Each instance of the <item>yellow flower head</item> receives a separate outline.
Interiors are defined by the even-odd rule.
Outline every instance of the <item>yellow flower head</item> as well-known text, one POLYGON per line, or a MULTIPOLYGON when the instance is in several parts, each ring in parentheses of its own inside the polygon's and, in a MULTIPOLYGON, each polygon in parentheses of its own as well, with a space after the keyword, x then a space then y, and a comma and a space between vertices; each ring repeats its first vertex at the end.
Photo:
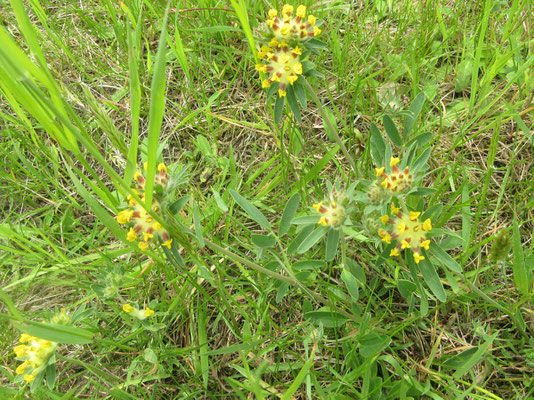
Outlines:
POLYGON ((50 358, 54 352, 57 346, 57 343, 22 333, 19 339, 20 345, 15 346, 13 350, 16 356, 22 363, 18 365, 15 371, 17 375, 24 375, 24 379, 26 383, 32 382, 39 373, 43 372, 47 365, 50 358))
POLYGON ((279 96, 284 97, 287 92, 286 90, 288 85, 292 85, 296 82, 298 78, 303 72, 302 66, 300 59, 301 49, 297 47, 292 49, 288 47, 275 47, 272 53, 266 53, 269 55, 263 60, 264 64, 257 64, 255 69, 268 75, 268 79, 265 79, 262 83, 262 88, 270 87, 273 82, 279 82, 279 96))
POLYGON ((316 25, 316 19, 313 15, 309 15, 306 19, 307 10, 304 5, 299 5, 296 10, 295 15, 293 15, 294 9, 293 5, 285 4, 282 8, 280 16, 275 8, 268 11, 267 25, 271 28, 272 33, 276 39, 280 42, 285 39, 288 42, 301 42, 311 37, 317 36, 321 32, 316 25))
POLYGON ((128 304, 123 305, 123 311, 136 318, 140 320, 143 320, 153 315, 156 312, 148 307, 145 308, 147 309, 141 310, 128 304))
POLYGON ((420 253, 422 249, 429 250, 430 246, 430 241, 427 237, 427 233, 431 228, 431 221, 427 218, 423 223, 419 218, 422 212, 414 212, 412 211, 407 214, 401 213, 400 209, 391 204, 391 215, 387 215, 379 218, 386 227, 378 232, 383 241, 387 243, 396 242, 395 246, 390 252, 390 256, 398 256, 402 250, 409 249, 413 251, 415 263, 418 263, 425 258, 420 253))
POLYGON ((323 226, 338 227, 342 225, 346 218, 345 208, 342 205, 345 199, 345 195, 342 193, 338 193, 334 189, 330 195, 329 200, 322 201, 312 206, 321 216, 318 222, 318 224, 323 226))
POLYGON ((411 174, 408 166, 403 170, 401 171, 398 166, 400 159, 396 157, 391 157, 390 161, 391 171, 390 175, 385 173, 385 167, 375 168, 376 176, 381 179, 381 185, 388 191, 393 194, 398 194, 406 192, 410 188, 412 184, 412 174, 411 174))

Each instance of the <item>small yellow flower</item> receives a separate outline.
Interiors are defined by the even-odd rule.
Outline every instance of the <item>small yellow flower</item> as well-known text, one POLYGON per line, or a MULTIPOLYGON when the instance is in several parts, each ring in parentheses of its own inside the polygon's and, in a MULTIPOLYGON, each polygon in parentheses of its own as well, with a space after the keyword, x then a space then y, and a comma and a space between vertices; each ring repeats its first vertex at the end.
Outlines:
POLYGON ((418 264, 420 261, 425 259, 425 257, 416 252, 413 253, 415 254, 413 254, 415 262, 418 264))
POLYGON ((119 213, 116 218, 117 218, 117 221, 121 224, 125 224, 130 221, 134 213, 134 211, 132 210, 124 210, 120 212, 119 213))
POLYGON ((319 225, 326 226, 328 225, 327 221, 325 217, 326 216, 321 216, 321 217, 318 222, 319 225))
POLYGON ((151 233, 146 232, 142 232, 144 241, 147 242, 155 236, 151 233))
POLYGON ((165 164, 164 163, 160 163, 157 168, 160 172, 162 171, 167 172, 167 168, 165 164))
POLYGON ((385 234, 382 239, 385 243, 390 244, 391 242, 391 236, 389 234, 385 234))
POLYGON ((317 211, 318 213, 322 205, 322 202, 318 202, 320 203, 314 204, 311 206, 317 211))
POLYGON ((24 378, 25 382, 29 384, 30 383, 35 379, 35 376, 32 374, 27 374, 23 376, 25 377, 24 378))
POLYGON ((279 97, 286 97, 287 93, 285 90, 279 89, 278 91, 279 97))
MULTIPOLYGON (((298 55, 302 55, 302 50, 297 45, 295 48, 291 50, 292 53, 298 55)), ((302 73, 301 71, 300 73, 302 73)))
POLYGON ((123 311, 127 313, 130 313, 134 311, 134 308, 129 304, 124 304, 123 307, 123 311))
POLYGON ((392 215, 396 215, 397 214, 400 212, 400 208, 395 206, 394 204, 391 204, 391 211, 392 215))
POLYGON ((144 251, 147 250, 147 249, 149 245, 147 242, 139 242, 138 245, 140 249, 140 250, 144 251))
POLYGON ((409 242, 405 240, 402 240, 401 243, 401 249, 404 249, 411 248, 411 246, 409 242))
POLYGON ((379 217, 379 218, 384 225, 388 222, 389 218, 389 216, 387 215, 386 215, 379 217))
POLYGON ((142 177, 142 174, 138 171, 137 170, 134 174, 134 179, 137 180, 142 177))
POLYGON ((423 223, 422 229, 425 231, 430 231, 432 228, 432 226, 430 218, 427 218, 423 223))
POLYGON ((267 66, 262 64, 256 64, 255 67, 256 70, 260 72, 267 73, 267 66))
POLYGON ((275 9, 270 9, 268 12, 268 16, 271 18, 275 18, 277 15, 277 10, 275 9))
POLYGON ((24 373, 28 366, 29 368, 30 364, 30 361, 28 360, 26 361, 25 361, 16 368, 16 373, 19 375, 24 373))
POLYGON ((421 242, 420 247, 424 248, 425 250, 429 250, 430 242, 430 240, 423 240, 425 241, 421 242))
POLYGON ((392 248, 394 249, 391 249, 390 253, 390 257, 393 256, 399 256, 400 254, 397 248, 392 248))
POLYGON ((281 14, 282 14, 284 18, 291 18, 294 8, 292 5, 286 4, 285 4, 282 9, 281 14))
POLYGON ((166 248, 171 249, 172 239, 171 239, 164 241, 162 244, 162 245, 168 247, 166 248))
POLYGON ((302 5, 299 5, 297 8, 296 12, 296 16, 301 18, 304 19, 306 14, 306 6, 302 5))
POLYGON ((315 25, 316 21, 316 17, 312 15, 309 15, 308 17, 308 21, 312 26, 315 25))
POLYGON ((416 221, 421 213, 422 212, 418 212, 410 211, 409 214, 409 219, 412 221, 416 221))
POLYGON ((268 45, 272 48, 278 47, 279 43, 277 39, 275 38, 271 39, 271 40, 268 45))
POLYGON ((406 231, 407 227, 406 223, 402 222, 397 226, 397 228, 400 234, 402 234, 406 231))
POLYGON ((129 232, 128 230, 127 239, 128 241, 132 242, 136 240, 137 240, 137 235, 134 229, 132 228, 130 228, 129 232))
POLYGON ((379 177, 384 173, 385 167, 381 167, 379 168, 375 168, 377 178, 378 177, 379 177))
POLYGON ((144 316, 147 317, 148 317, 152 316, 155 312, 155 311, 150 309, 150 308, 147 307, 144 312, 144 316))
POLYGON ((269 80, 265 79, 262 82, 262 88, 267 88, 271 86, 271 82, 270 84, 269 80))
POLYGON ((313 26, 313 36, 315 36, 315 37, 319 35, 322 31, 317 26, 313 26))
POLYGON ((401 160, 397 157, 391 157, 390 160, 390 166, 393 167, 399 163, 400 161, 401 160))
POLYGON ((14 352, 18 358, 22 357, 26 353, 27 347, 26 345, 17 345, 19 346, 15 346, 13 352, 14 350, 14 352))

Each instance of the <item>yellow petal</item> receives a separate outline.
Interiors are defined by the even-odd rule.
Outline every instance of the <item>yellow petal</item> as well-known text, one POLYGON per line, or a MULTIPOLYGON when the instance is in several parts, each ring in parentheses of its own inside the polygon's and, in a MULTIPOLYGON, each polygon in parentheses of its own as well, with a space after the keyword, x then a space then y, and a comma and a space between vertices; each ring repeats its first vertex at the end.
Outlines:
POLYGON ((380 177, 383 173, 385 169, 385 167, 380 167, 382 168, 375 168, 377 178, 378 177, 380 177))
POLYGON ((296 15, 297 16, 303 19, 304 17, 305 19, 306 11, 306 6, 302 5, 297 6, 296 15))
POLYGON ((169 239, 169 240, 163 242, 162 245, 167 247, 169 249, 171 248, 172 240, 173 239, 169 239))
POLYGON ((286 91, 279 89, 278 93, 279 95, 279 97, 285 97, 287 93, 286 91))
POLYGON ((386 215, 379 217, 379 218, 383 224, 386 224, 388 222, 389 218, 389 216, 387 215, 386 215))
POLYGON ((405 240, 402 240, 401 243, 401 249, 411 248, 411 247, 410 243, 405 240))
POLYGON ((423 225, 422 226, 424 231, 430 231, 432 228, 432 226, 430 218, 427 218, 423 223, 423 225))
POLYGON ((135 241, 137 239, 137 235, 134 229, 132 228, 131 227, 127 235, 127 240, 131 242, 135 241))
POLYGON ((399 256, 400 254, 397 248, 393 248, 390 252, 390 257, 393 256, 399 256))
POLYGON ((318 222, 319 225, 326 226, 328 225, 325 217, 323 216, 321 216, 320 220, 318 222))
POLYGON ((270 82, 266 79, 262 81, 262 88, 267 88, 271 86, 270 82))
POLYGON ((141 250, 145 251, 148 247, 149 246, 147 242, 139 242, 139 244, 138 245, 141 250))
POLYGON ((387 234, 382 238, 382 242, 383 241, 388 244, 392 243, 391 242, 391 236, 388 234, 387 234))
POLYGON ((160 163, 157 168, 160 172, 162 171, 167 172, 167 168, 165 164, 164 163, 160 163))
POLYGON ((308 17, 308 21, 312 26, 315 25, 316 21, 316 17, 312 15, 309 15, 308 17))
POLYGON ((401 222, 397 227, 398 230, 400 234, 402 234, 406 231, 407 227, 405 223, 403 222, 401 222))
POLYGON ((391 213, 394 215, 398 214, 400 212, 400 208, 395 206, 394 204, 391 204, 391 213))
POLYGON ((35 378, 35 376, 30 374, 26 374, 25 376, 24 374, 24 379, 26 383, 31 383, 35 378))
POLYGON ((298 63, 294 65, 294 69, 295 73, 299 75, 303 73, 302 64, 300 63, 298 63))
POLYGON ((425 259, 425 257, 416 252, 414 252, 414 259, 417 264, 420 262, 420 261, 425 259))
POLYGON ((124 304, 122 308, 124 312, 129 313, 133 312, 134 310, 134 309, 131 305, 127 304, 124 304))
POLYGON ((150 309, 150 308, 147 307, 144 312, 144 316, 147 317, 152 316, 155 312, 155 311, 150 309))
POLYGON ((426 240, 420 243, 422 244, 420 246, 426 250, 429 250, 430 242, 430 240, 426 240))
POLYGON ((275 18, 277 15, 277 10, 275 9, 270 9, 268 12, 268 16, 271 18, 275 18))
POLYGON ((314 26, 313 29, 313 33, 315 37, 319 35, 322 32, 321 29, 320 29, 316 26, 314 26))
POLYGON ((409 219, 412 221, 417 221, 418 218, 421 213, 422 212, 418 212, 410 211, 409 214, 409 219))
POLYGON ((396 165, 400 162, 400 159, 397 157, 391 157, 390 162, 390 166, 392 167, 396 165))

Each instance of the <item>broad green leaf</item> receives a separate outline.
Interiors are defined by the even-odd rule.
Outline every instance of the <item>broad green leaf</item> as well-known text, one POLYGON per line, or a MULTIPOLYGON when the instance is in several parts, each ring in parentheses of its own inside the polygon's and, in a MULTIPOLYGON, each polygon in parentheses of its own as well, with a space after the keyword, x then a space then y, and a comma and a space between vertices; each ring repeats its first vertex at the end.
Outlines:
POLYGON ((512 238, 513 260, 512 268, 514 281, 517 287, 522 295, 527 296, 530 290, 529 273, 526 267, 524 255, 523 250, 523 246, 521 240, 517 219, 514 217, 512 228, 512 238))
POLYGON ((278 96, 276 99, 275 103, 274 114, 274 121, 277 126, 280 122, 284 109, 285 102, 285 98, 283 97, 278 96))
POLYGON ((327 236, 325 256, 326 261, 331 261, 336 257, 339 242, 340 234, 340 230, 336 229, 330 229, 327 236))
POLYGON ((370 333, 365 335, 358 339, 360 346, 359 350, 361 355, 366 358, 371 357, 383 350, 390 344, 391 338, 385 335, 380 334, 376 333, 370 333))
POLYGON ((307 98, 306 91, 303 85, 297 80, 296 84, 293 85, 295 92, 295 94, 299 102, 303 109, 306 109, 307 105, 307 98))
POLYGON ((238 204, 246 213, 249 217, 255 221, 261 226, 266 229, 270 231, 271 230, 271 226, 267 219, 255 206, 242 196, 234 190, 229 190, 230 194, 238 204))
POLYGON ((252 234, 251 237, 251 241, 257 246, 261 248, 269 248, 273 247, 276 243, 276 238, 272 235, 252 234))
POLYGON ((438 245, 432 242, 430 248, 430 253, 438 259, 439 261, 453 272, 462 273, 462 267, 446 252, 438 245))
POLYGON ((428 286, 432 292, 437 298, 440 302, 446 302, 447 296, 440 279, 437 273, 434 265, 428 260, 428 256, 426 256, 425 259, 420 261, 418 265, 421 273, 425 282, 428 286))
POLYGON ((415 124, 424 104, 426 97, 424 92, 420 92, 412 102, 410 106, 408 115, 405 117, 404 126, 404 139, 407 140, 409 136, 412 131, 415 124))
POLYGON ((394 123, 391 118, 387 115, 383 115, 383 123, 387 134, 391 140, 394 144, 400 147, 402 147, 402 140, 400 135, 394 123))
POLYGON ((401 279, 397 280, 397 284, 400 294, 407 300, 409 300, 412 294, 416 289, 416 285, 412 282, 407 280, 401 279))
POLYGON ((304 239, 298 248, 297 251, 300 255, 308 250, 320 240, 324 237, 327 232, 328 232, 329 228, 324 226, 318 226, 304 239))
POLYGON ((341 273, 341 278, 343 282, 344 282, 351 297, 354 302, 357 302, 359 298, 359 289, 358 282, 354 275, 346 268, 343 268, 342 272, 341 273))
MULTIPOLYGON (((472 356, 478 351, 478 346, 474 346, 455 355, 446 360, 442 364, 442 366, 455 369, 459 368, 472 358, 472 356)), ((441 361, 438 358, 437 362, 441 361)))
POLYGON ((381 133, 375 124, 371 124, 370 133, 371 131, 370 137, 371 153, 373 157, 376 166, 380 167, 384 165, 384 156, 386 148, 383 138, 381 133))
POLYGON ((324 307, 320 309, 321 310, 308 312, 304 314, 304 318, 308 319, 315 323, 321 324, 325 327, 330 328, 336 328, 343 325, 348 318, 338 312, 332 311, 328 307, 324 307))
POLYGON ((302 122, 300 108, 299 104, 298 104, 296 96, 293 89, 293 86, 288 86, 287 91, 286 98, 287 96, 287 102, 291 110, 294 115, 297 122, 300 123, 302 122))
POLYGON ((307 236, 313 231, 314 227, 313 225, 306 225, 302 230, 291 242, 288 247, 287 251, 288 255, 294 254, 298 252, 297 251, 300 245, 307 236))
POLYGON ((173 215, 177 214, 190 199, 192 197, 189 195, 185 195, 187 196, 182 197, 174 202, 169 206, 169 210, 173 215))
POLYGON ((295 263, 292 266, 295 271, 312 270, 318 270, 325 267, 326 265, 325 261, 319 260, 303 260, 295 263))
POLYGON ((283 212, 280 222, 279 227, 279 237, 283 236, 289 231, 290 227, 299 205, 301 197, 299 193, 295 193, 289 200, 286 205, 283 212))

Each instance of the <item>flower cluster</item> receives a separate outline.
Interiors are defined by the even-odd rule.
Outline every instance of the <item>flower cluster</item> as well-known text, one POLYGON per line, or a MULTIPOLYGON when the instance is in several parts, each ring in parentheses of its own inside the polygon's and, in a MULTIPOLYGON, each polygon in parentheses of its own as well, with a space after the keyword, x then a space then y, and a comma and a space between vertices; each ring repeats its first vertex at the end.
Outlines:
POLYGON ((343 202, 345 199, 345 195, 341 193, 338 193, 334 190, 333 190, 328 201, 322 201, 312 206, 315 210, 321 214, 318 224, 324 226, 336 227, 340 227, 346 219, 346 215, 345 210, 343 206, 343 202))
POLYGON ((256 70, 267 74, 268 78, 262 81, 262 88, 268 88, 274 83, 278 83, 278 97, 286 97, 288 85, 293 85, 303 73, 303 61, 306 57, 305 52, 308 40, 319 35, 321 31, 316 25, 316 17, 310 14, 306 17, 306 8, 303 4, 297 7, 295 16, 293 16, 294 6, 285 3, 280 13, 275 8, 268 11, 269 17, 266 21, 270 31, 266 35, 268 45, 262 45, 257 57, 263 62, 256 65, 256 70))
POLYGON ((412 249, 415 262, 418 263, 426 257, 420 254, 421 249, 429 250, 430 242, 426 235, 432 228, 430 217, 421 222, 419 218, 422 212, 417 212, 411 211, 407 214, 402 212, 399 208, 392 204, 391 207, 391 215, 386 214, 380 217, 381 223, 389 229, 381 229, 378 233, 384 242, 389 244, 394 240, 398 243, 390 252, 390 256, 399 256, 401 250, 408 249, 412 249))
MULTIPOLYGON (((135 200, 132 195, 128 195, 127 199, 129 203, 129 207, 117 214, 116 219, 121 224, 129 224, 130 228, 127 235, 127 240, 133 242, 138 240, 138 245, 141 250, 146 250, 151 242, 160 238, 163 242, 162 244, 170 249, 172 243, 172 239, 167 231, 146 211, 144 207, 135 200)), ((170 180, 165 163, 159 163, 156 174, 154 177, 154 187, 156 190, 164 190, 170 180)), ((145 187, 146 179, 138 170, 134 176, 136 183, 134 191, 140 198, 145 203, 145 187)), ((153 196, 152 203, 152 212, 159 212, 161 208, 160 202, 153 196)), ((146 162, 144 168, 146 171, 146 162)))
POLYGON ((266 22, 271 29, 274 35, 274 38, 281 44, 287 45, 288 43, 302 41, 310 37, 316 37, 322 32, 316 25, 316 17, 310 14, 306 19, 306 7, 303 5, 298 6, 294 18, 293 16, 294 6, 285 3, 279 16, 277 9, 272 9, 268 11, 269 18, 266 22))
POLYGON ((141 310, 129 304, 124 304, 122 308, 124 312, 140 320, 143 320, 151 316, 156 312, 148 307, 144 308, 146 309, 141 310))
POLYGON ((261 72, 270 74, 269 79, 262 80, 262 87, 266 88, 271 86, 271 82, 278 82, 280 85, 278 91, 279 97, 285 97, 287 93, 286 90, 288 82, 291 86, 303 72, 300 60, 301 50, 298 46, 291 50, 287 46, 281 47, 272 47, 262 46, 262 51, 258 53, 260 59, 265 60, 266 64, 257 64, 255 69, 261 72))
POLYGON ((392 167, 391 172, 389 175, 385 173, 385 167, 375 168, 376 174, 377 177, 382 178, 381 185, 388 191, 394 194, 399 194, 407 191, 411 187, 412 183, 412 176, 407 165, 404 170, 400 170, 397 165, 400 163, 400 159, 396 157, 391 157, 390 162, 390 166, 392 167))
POLYGON ((40 372, 46 368, 47 363, 57 347, 57 343, 42 339, 23 333, 22 333, 19 339, 19 343, 21 344, 14 347, 14 352, 18 360, 23 362, 16 369, 17 376, 24 374, 24 379, 27 383, 31 383, 40 372))

